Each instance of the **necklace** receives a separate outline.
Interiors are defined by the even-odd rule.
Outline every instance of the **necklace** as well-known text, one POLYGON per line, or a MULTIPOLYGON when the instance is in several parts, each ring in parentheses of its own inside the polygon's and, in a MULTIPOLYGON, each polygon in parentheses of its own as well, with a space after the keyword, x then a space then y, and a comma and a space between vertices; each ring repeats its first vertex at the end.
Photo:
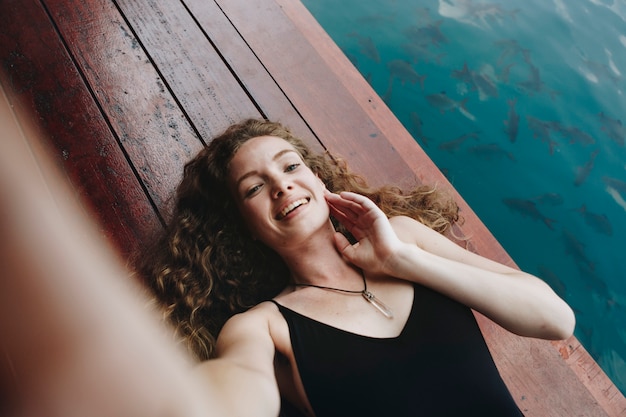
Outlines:
POLYGON ((367 290, 367 284, 365 276, 361 271, 362 280, 363 278, 364 290, 349 290, 312 284, 297 283, 292 285, 299 287, 312 287, 327 290, 335 291, 344 293, 355 294, 361 294, 365 300, 373 306, 381 313, 386 317, 390 319, 394 317, 392 310, 388 307, 371 292, 367 290))

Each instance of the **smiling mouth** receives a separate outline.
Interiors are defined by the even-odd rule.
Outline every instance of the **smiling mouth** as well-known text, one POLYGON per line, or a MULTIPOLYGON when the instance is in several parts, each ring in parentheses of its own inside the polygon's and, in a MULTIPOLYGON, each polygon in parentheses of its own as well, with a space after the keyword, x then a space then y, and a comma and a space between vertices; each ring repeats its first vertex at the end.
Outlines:
POLYGON ((277 220, 281 220, 284 218, 291 212, 297 208, 303 205, 308 204, 309 200, 308 198, 303 198, 298 200, 297 200, 288 205, 276 216, 277 220))

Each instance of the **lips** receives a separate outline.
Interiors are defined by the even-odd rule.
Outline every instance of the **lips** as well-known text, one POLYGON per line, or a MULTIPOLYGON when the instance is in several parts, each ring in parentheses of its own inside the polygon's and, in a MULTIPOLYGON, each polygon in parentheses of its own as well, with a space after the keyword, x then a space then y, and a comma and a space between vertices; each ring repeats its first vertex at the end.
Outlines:
POLYGON ((277 214, 276 218, 277 220, 281 220, 285 218, 288 214, 297 208, 303 205, 308 204, 309 200, 308 198, 303 198, 292 202, 287 205, 277 214))

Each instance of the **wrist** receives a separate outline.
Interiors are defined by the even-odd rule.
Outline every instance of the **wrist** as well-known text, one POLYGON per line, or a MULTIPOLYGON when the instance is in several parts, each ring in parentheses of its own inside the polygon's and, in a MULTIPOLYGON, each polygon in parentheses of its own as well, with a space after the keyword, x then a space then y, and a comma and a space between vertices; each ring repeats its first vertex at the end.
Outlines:
POLYGON ((415 261, 419 255, 419 248, 414 245, 403 242, 390 254, 383 266, 383 272, 387 275, 403 279, 409 279, 411 273, 415 268, 415 261))

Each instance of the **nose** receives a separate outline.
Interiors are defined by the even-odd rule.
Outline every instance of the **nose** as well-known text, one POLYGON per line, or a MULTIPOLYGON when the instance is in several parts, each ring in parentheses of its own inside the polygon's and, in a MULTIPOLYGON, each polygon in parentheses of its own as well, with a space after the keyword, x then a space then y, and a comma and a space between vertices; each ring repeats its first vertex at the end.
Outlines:
POLYGON ((292 185, 286 179, 282 178, 275 178, 272 182, 272 197, 277 198, 281 197, 287 192, 292 189, 292 185))

